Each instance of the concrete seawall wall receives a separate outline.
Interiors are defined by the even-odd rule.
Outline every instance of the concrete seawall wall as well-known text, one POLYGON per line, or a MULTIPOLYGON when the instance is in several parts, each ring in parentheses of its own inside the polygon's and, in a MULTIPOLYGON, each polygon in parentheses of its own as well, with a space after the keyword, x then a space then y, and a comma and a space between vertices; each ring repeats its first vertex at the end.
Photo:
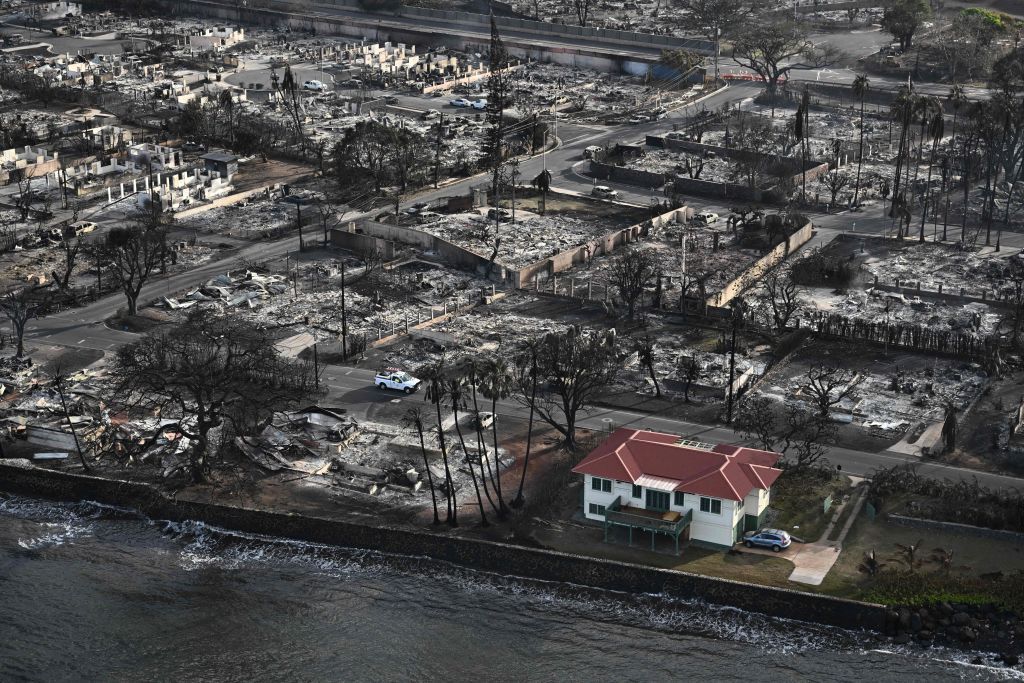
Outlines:
POLYGON ((403 555, 422 556, 484 571, 550 581, 573 583, 596 588, 634 593, 658 593, 685 599, 700 599, 712 603, 775 616, 848 628, 885 629, 887 612, 883 606, 717 579, 703 576, 474 539, 447 536, 423 531, 366 526, 349 522, 230 506, 171 499, 150 485, 46 470, 15 462, 0 462, 0 489, 19 494, 74 501, 83 500, 136 508, 151 518, 174 521, 197 520, 231 530, 403 555))

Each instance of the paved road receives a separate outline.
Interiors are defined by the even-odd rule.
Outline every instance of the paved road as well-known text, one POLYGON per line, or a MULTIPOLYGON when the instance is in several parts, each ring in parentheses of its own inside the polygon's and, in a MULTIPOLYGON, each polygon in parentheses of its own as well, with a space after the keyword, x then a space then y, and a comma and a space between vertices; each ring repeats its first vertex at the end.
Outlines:
MULTIPOLYGON (((373 387, 373 370, 338 366, 325 366, 323 377, 330 393, 325 403, 332 405, 342 404, 358 419, 397 422, 408 407, 422 404, 424 399, 421 393, 406 396, 398 393, 383 391, 373 387)), ((706 442, 743 443, 742 439, 729 427, 702 425, 666 416, 612 408, 594 408, 587 411, 579 426, 587 429, 604 430, 625 426, 663 431, 706 442)), ((828 456, 833 464, 841 464, 844 472, 856 476, 869 476, 874 470, 908 462, 918 462, 917 458, 888 453, 871 453, 842 448, 831 448, 828 456)), ((934 463, 922 462, 919 467, 922 474, 955 480, 970 480, 975 477, 982 485, 1001 489, 1024 488, 1024 480, 1009 476, 981 472, 934 463)), ((528 420, 528 410, 513 400, 505 400, 498 403, 499 424, 501 418, 513 418, 524 421, 528 420)))

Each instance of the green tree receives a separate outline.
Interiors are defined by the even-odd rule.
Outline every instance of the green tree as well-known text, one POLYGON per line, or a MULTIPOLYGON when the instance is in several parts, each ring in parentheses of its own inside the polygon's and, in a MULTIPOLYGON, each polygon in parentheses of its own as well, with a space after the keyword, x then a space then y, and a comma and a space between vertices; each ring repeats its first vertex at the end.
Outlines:
POLYGON ((911 48, 914 35, 925 21, 931 16, 931 8, 928 0, 897 0, 893 4, 887 7, 883 13, 882 28, 888 32, 899 42, 901 50, 905 52, 911 48))

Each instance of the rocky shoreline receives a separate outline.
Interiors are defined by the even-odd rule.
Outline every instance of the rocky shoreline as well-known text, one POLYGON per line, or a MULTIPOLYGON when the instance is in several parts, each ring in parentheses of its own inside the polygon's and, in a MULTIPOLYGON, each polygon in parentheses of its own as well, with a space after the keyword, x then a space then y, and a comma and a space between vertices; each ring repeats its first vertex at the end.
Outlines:
MULTIPOLYGON (((930 606, 904 606, 889 611, 887 615, 887 633, 895 644, 904 645, 915 643, 922 647, 942 646, 971 652, 984 651, 996 653, 996 661, 1010 667, 1017 666, 1024 651, 1024 620, 1011 611, 999 609, 992 605, 979 605, 960 603, 941 602, 930 606)), ((979 655, 971 663, 980 664, 984 663, 979 655)))

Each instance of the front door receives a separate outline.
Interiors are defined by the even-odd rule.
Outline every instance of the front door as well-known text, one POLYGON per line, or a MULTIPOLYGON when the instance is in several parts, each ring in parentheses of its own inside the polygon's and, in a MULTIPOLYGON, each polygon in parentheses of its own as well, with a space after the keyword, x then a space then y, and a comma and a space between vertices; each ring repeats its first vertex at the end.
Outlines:
POLYGON ((648 489, 646 492, 646 508, 650 510, 655 510, 660 512, 664 512, 669 510, 670 493, 658 491, 648 489))

